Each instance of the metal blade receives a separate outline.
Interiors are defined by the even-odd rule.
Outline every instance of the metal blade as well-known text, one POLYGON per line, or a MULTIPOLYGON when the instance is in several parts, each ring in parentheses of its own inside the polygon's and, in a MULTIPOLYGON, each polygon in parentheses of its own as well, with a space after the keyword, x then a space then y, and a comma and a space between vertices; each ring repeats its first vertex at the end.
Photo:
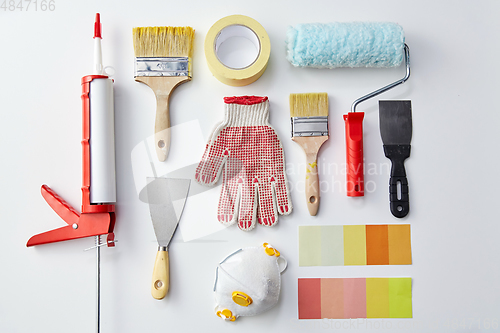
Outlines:
POLYGON ((390 101, 379 101, 379 111, 380 129, 382 140, 385 145, 410 145, 412 134, 412 124, 411 101, 402 101, 392 100, 390 101))
POLYGON ((158 178, 152 178, 148 177, 148 182, 147 189, 150 212, 156 236, 159 246, 167 248, 176 229, 181 216, 188 193, 190 184, 190 179, 158 178))

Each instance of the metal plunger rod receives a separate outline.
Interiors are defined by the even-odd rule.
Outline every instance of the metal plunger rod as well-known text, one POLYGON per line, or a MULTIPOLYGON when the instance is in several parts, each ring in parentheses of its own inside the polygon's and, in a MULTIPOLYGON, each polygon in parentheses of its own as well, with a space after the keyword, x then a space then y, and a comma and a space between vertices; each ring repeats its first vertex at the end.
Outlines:
POLYGON ((378 95, 391 89, 407 81, 410 76, 410 59, 409 48, 407 44, 404 44, 405 59, 406 65, 406 73, 405 77, 399 80, 381 88, 366 95, 359 98, 353 102, 351 108, 351 112, 356 112, 356 106, 360 103, 378 95))
POLYGON ((96 269, 97 274, 96 287, 96 333, 100 333, 100 249, 101 245, 100 236, 98 235, 99 236, 95 236, 96 250, 96 260, 97 264, 96 269))

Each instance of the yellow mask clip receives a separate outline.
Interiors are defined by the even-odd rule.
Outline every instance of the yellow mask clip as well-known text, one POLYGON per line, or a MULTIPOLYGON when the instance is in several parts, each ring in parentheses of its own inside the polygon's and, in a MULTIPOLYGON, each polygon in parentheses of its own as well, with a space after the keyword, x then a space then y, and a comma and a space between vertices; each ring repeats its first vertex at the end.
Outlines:
POLYGON ((224 310, 216 312, 217 316, 224 319, 225 320, 231 321, 235 321, 236 319, 236 317, 232 315, 232 313, 230 310, 226 309, 224 309, 224 310))
POLYGON ((265 249, 266 254, 268 254, 270 256, 274 256, 278 257, 280 256, 280 252, 277 250, 271 245, 267 243, 264 243, 263 246, 265 249))

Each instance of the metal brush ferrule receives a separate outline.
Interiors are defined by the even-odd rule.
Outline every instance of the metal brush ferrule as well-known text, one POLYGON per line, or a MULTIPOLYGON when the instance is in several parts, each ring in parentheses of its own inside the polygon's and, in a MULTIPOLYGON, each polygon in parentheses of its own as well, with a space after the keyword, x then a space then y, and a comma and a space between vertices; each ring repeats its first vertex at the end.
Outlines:
POLYGON ((317 117, 291 117, 291 133, 292 137, 311 136, 328 136, 328 116, 319 116, 317 117))
POLYGON ((135 77, 144 76, 191 76, 190 71, 190 64, 189 57, 137 57, 135 63, 134 73, 135 77))

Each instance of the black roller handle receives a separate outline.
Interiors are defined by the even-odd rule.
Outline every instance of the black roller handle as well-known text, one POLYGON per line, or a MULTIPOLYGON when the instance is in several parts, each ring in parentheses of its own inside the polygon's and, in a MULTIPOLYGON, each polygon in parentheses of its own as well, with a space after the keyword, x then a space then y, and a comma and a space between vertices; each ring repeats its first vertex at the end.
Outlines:
POLYGON ((408 183, 405 170, 404 162, 410 155, 411 145, 383 145, 385 156, 391 160, 391 174, 389 182, 389 187, 390 209, 393 215, 398 218, 404 218, 409 212, 409 192, 408 183), (398 183, 400 183, 400 198, 398 198, 398 183))

